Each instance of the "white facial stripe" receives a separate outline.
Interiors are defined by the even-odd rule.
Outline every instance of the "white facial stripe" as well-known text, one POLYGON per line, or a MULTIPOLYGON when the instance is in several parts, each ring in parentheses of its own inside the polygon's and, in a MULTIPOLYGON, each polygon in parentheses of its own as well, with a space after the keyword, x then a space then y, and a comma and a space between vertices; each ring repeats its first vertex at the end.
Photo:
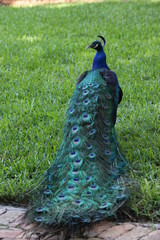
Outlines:
POLYGON ((98 44, 97 44, 93 47, 96 48, 98 47, 98 44))

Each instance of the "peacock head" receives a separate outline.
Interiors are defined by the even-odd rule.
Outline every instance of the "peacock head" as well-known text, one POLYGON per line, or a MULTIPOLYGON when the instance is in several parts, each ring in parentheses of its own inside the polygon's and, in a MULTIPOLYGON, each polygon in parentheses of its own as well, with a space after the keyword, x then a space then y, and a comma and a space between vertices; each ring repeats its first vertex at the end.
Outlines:
POLYGON ((103 47, 101 43, 101 42, 97 40, 91 43, 87 48, 91 48, 96 50, 96 52, 95 56, 93 60, 92 66, 92 70, 103 68, 105 68, 109 70, 109 68, 106 62, 106 55, 103 48, 104 48, 105 44, 105 38, 99 35, 98 37, 103 40, 103 44, 104 42, 103 47))
POLYGON ((103 40, 104 45, 102 46, 101 42, 97 40, 93 42, 88 46, 87 47, 87 48, 91 48, 96 50, 97 51, 101 51, 105 45, 105 38, 102 36, 98 35, 99 38, 103 40))

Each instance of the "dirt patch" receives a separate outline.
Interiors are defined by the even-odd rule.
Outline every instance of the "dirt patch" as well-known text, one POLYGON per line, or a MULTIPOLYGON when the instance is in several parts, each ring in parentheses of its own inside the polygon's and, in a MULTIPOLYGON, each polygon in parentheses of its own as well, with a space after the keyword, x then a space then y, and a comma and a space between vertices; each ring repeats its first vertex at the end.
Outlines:
POLYGON ((15 7, 24 6, 33 6, 37 5, 52 4, 69 3, 79 3, 84 2, 82 3, 93 2, 103 2, 103 0, 0 0, 0 4, 2 5, 17 6, 15 7))

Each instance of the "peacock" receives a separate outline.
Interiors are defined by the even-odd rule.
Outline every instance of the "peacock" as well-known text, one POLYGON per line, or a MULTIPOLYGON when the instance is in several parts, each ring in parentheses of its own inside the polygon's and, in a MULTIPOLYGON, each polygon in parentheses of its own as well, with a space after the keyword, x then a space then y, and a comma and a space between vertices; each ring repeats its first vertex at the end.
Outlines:
POLYGON ((27 218, 39 225, 52 226, 67 226, 68 228, 82 224, 87 224, 103 220, 114 215, 118 208, 123 205, 128 198, 129 194, 128 183, 128 164, 125 160, 119 149, 114 128, 116 122, 117 108, 122 99, 123 93, 115 73, 111 71, 106 62, 106 55, 104 51, 104 47, 106 42, 104 36, 97 36, 102 40, 97 40, 93 42, 87 48, 95 49, 96 53, 92 65, 92 69, 85 72, 79 77, 74 91, 69 101, 63 131, 63 137, 61 145, 52 164, 45 174, 44 180, 39 185, 33 195, 31 206, 28 210, 27 214, 27 218))

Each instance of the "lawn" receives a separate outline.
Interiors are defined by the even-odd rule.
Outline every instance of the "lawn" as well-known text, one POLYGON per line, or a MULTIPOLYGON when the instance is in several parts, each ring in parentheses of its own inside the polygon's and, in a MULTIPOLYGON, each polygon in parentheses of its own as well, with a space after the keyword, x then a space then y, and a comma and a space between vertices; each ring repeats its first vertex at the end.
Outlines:
POLYGON ((0 99, 1 103, 0 112, 0 202, 21 203, 27 203, 28 199, 24 193, 35 187, 40 180, 43 172, 50 166, 61 143, 62 137, 62 129, 64 122, 64 114, 78 78, 81 73, 91 68, 94 52, 84 48, 94 40, 98 34, 105 36, 107 41, 105 49, 109 67, 116 72, 124 94, 123 100, 119 107, 116 128, 119 143, 127 161, 132 166, 131 178, 136 180, 139 186, 139 190, 135 189, 128 204, 129 211, 134 215, 140 218, 147 218, 156 221, 160 221, 160 122, 160 90, 159 65, 160 43, 159 33, 160 25, 160 1, 106 1, 101 3, 40 6, 29 8, 0 7, 0 31, 1 35, 0 42, 1 49, 0 54, 0 99))

